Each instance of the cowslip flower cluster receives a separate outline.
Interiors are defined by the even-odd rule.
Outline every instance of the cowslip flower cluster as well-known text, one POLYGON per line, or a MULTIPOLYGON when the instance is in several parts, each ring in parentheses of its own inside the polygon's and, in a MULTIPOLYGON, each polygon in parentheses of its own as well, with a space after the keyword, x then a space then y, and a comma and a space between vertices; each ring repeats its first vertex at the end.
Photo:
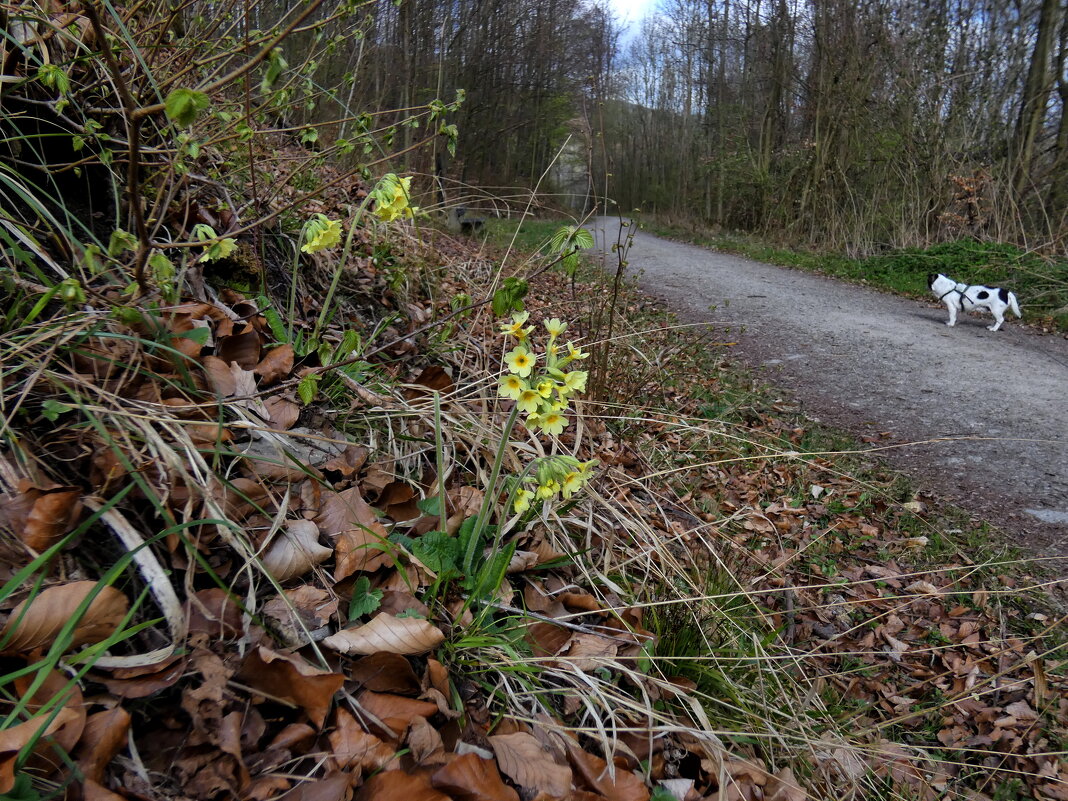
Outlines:
POLYGON ((326 215, 318 213, 308 222, 305 228, 305 243, 301 248, 302 252, 310 254, 336 246, 341 240, 341 227, 340 222, 330 220, 326 215))
POLYGON ((399 178, 394 172, 384 175, 371 193, 375 201, 374 214, 387 223, 401 217, 412 218, 419 209, 410 205, 411 187, 412 177, 399 178))
POLYGON ((557 496, 568 499, 589 481, 598 460, 581 461, 569 455, 561 455, 546 456, 538 460, 531 474, 525 476, 524 481, 527 485, 516 490, 513 503, 514 513, 520 514, 528 510, 535 500, 550 500, 557 496))
POLYGON ((527 415, 525 424, 529 431, 538 428, 541 432, 554 436, 558 436, 569 423, 566 415, 572 395, 584 391, 588 375, 587 371, 563 369, 573 362, 587 358, 588 354, 569 341, 563 348, 558 341, 568 326, 556 318, 543 321, 548 337, 544 354, 534 352, 531 336, 535 326, 525 326, 530 312, 513 313, 511 321, 501 324, 501 334, 516 341, 516 346, 503 357, 508 370, 499 383, 499 395, 514 400, 520 412, 527 415))

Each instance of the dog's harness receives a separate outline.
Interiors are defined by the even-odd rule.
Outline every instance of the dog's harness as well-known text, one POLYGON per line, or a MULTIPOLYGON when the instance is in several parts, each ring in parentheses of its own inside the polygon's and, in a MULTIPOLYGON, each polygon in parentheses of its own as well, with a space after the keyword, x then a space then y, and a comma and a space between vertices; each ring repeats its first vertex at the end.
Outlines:
POLYGON ((964 308, 964 301, 967 300, 965 293, 971 286, 960 283, 956 283, 954 287, 941 295, 938 299, 940 302, 947 296, 955 292, 960 295, 961 299, 960 307, 963 312, 964 308))

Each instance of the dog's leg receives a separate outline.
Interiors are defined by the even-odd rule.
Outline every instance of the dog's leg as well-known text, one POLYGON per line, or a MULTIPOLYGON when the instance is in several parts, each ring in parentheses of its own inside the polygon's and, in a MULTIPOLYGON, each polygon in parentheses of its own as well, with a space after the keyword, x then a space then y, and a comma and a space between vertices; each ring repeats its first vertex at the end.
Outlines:
POLYGON ((993 325, 986 327, 991 331, 998 331, 1004 321, 1004 313, 1000 310, 992 310, 995 318, 995 322, 993 325))
POLYGON ((949 314, 949 319, 946 323, 947 326, 952 327, 954 326, 956 322, 957 310, 956 305, 951 303, 947 303, 947 307, 949 314))

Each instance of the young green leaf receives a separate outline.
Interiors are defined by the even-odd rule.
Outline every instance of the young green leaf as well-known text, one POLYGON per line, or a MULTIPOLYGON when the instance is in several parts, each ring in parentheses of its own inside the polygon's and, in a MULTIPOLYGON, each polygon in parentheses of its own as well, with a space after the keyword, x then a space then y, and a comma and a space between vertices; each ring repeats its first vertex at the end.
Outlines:
POLYGON ((381 589, 371 589, 369 577, 362 576, 354 583, 349 609, 349 621, 354 620, 364 615, 372 613, 379 608, 383 594, 381 589))
POLYGON ((300 399, 304 405, 309 405, 314 398, 317 391, 318 384, 322 375, 315 373, 309 373, 300 380, 297 390, 300 399))
POLYGON ((169 120, 182 127, 189 127, 195 120, 210 104, 210 99, 208 95, 200 91, 184 88, 179 88, 170 92, 165 100, 165 113, 169 120))

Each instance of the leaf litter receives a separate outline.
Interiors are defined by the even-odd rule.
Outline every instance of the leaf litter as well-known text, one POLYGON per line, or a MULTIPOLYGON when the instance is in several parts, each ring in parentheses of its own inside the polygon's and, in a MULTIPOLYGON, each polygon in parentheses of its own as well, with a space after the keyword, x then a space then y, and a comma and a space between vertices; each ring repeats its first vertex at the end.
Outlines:
MULTIPOLYGON (((746 408, 730 422, 703 415, 699 398, 727 397, 731 390, 703 366, 704 381, 676 387, 631 351, 614 350, 614 374, 627 376, 559 442, 604 466, 588 499, 509 534, 514 553, 494 598, 474 603, 445 580, 457 557, 430 536, 443 518, 450 538, 480 512, 490 454, 479 428, 491 414, 479 383, 498 369, 489 321, 473 318, 458 335, 473 345, 467 358, 432 353, 427 338, 406 336, 438 311, 429 300, 409 296, 376 372, 339 379, 331 401, 304 405, 295 389, 302 376, 326 366, 278 341, 257 301, 227 289, 219 299, 78 322, 79 346, 63 360, 42 337, 34 355, 45 368, 18 374, 20 401, 31 421, 3 456, 0 515, 10 576, 54 547, 41 587, 4 607, 3 654, 12 666, 31 667, 62 638, 62 652, 107 644, 112 655, 173 649, 150 665, 94 667, 73 686, 51 671, 5 729, 0 747, 0 793, 15 786, 15 765, 48 782, 79 784, 85 798, 562 799, 791 801, 809 797, 861 798, 882 790, 917 798, 990 798, 1014 780, 1035 798, 1068 798, 1068 699, 1059 618, 1046 607, 1022 627, 1016 625, 1041 577, 977 564, 961 554, 925 562, 931 530, 915 531, 922 503, 888 500, 823 456, 798 456, 806 425, 783 409, 746 408), (101 518, 105 498, 169 569, 163 578, 129 568, 107 587, 94 580, 124 553, 101 518), (90 426, 44 425, 43 402, 72 389, 82 400, 90 426), (181 597, 181 626, 163 626, 148 585, 163 580, 181 597), (436 475, 433 393, 441 396, 448 473, 436 475), (760 662, 780 662, 782 684, 752 701, 749 685, 772 681, 760 662), (714 684, 691 660, 731 664, 714 684), (697 638, 688 653, 664 649, 683 630, 697 638), (758 644, 741 651, 732 625, 758 644), (203 345, 184 335, 205 330, 203 345)), ((353 283, 391 298, 386 278, 363 263, 353 283)), ((459 270, 440 280, 443 296, 481 289, 459 270)), ((685 354, 666 328, 641 344, 685 354)), ((560 278, 544 276, 544 298, 573 291, 560 278)), ((624 310, 643 320, 644 302, 628 294, 624 310)), ((470 255, 442 238, 442 260, 470 255)))

